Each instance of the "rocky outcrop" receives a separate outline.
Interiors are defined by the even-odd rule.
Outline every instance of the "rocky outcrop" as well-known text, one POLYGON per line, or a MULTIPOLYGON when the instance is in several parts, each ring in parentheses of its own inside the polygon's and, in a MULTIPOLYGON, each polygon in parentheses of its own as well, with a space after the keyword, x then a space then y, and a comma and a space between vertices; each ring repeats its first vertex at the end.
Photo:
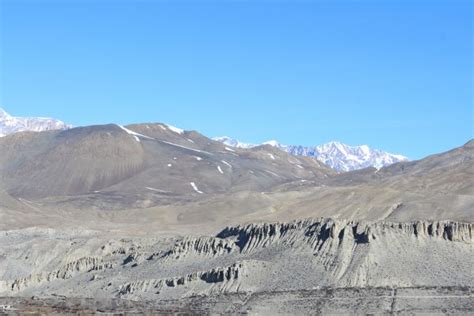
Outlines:
POLYGON ((375 223, 373 227, 384 229, 391 229, 400 230, 406 233, 411 234, 419 238, 429 237, 430 238, 440 238, 446 240, 458 242, 466 242, 471 243, 473 240, 473 229, 474 225, 471 223, 466 223, 443 221, 428 222, 426 221, 418 221, 413 223, 401 223, 397 224, 393 223, 375 223))
POLYGON ((44 272, 36 274, 33 274, 27 277, 15 279, 15 280, 5 282, 4 286, 13 292, 17 292, 31 286, 60 279, 65 280, 73 277, 76 273, 97 271, 111 268, 113 267, 111 263, 104 263, 101 258, 93 257, 84 257, 69 263, 57 270, 50 272, 44 272))
POLYGON ((243 263, 238 263, 226 268, 216 268, 206 272, 199 274, 199 278, 204 281, 208 283, 215 283, 229 281, 238 279, 242 271, 243 267, 243 263))
MULTIPOLYGON (((155 240, 124 240, 99 243, 92 257, 81 258, 51 271, 33 274, 27 277, 4 281, 0 285, 0 292, 15 295, 29 294, 33 291, 55 291, 59 288, 71 286, 71 282, 51 282, 76 278, 83 286, 104 295, 113 295, 130 298, 154 298, 157 293, 164 297, 185 296, 200 294, 271 290, 277 288, 307 289, 315 286, 362 287, 392 286, 397 287, 422 286, 472 286, 473 245, 473 224, 449 221, 420 221, 407 223, 385 222, 360 222, 319 218, 282 223, 265 223, 228 227, 214 237, 187 237, 179 239, 155 240), (35 287, 32 291, 24 291, 30 287, 35 287)), ((65 237, 64 242, 69 246, 75 244, 65 237)))
POLYGON ((190 273, 184 276, 160 279, 150 279, 131 282, 120 286, 118 292, 118 296, 124 296, 133 294, 137 292, 148 292, 153 291, 158 295, 162 289, 178 287, 189 283, 202 281, 208 283, 223 283, 221 287, 225 287, 225 283, 237 280, 241 277, 244 265, 241 263, 237 263, 225 268, 218 267, 208 271, 190 273))
POLYGON ((345 239, 350 239, 356 244, 370 243, 370 241, 387 234, 394 234, 419 238, 434 238, 458 242, 464 242, 473 243, 473 224, 448 221, 438 221, 434 222, 420 221, 408 223, 378 222, 369 223, 329 219, 309 220, 287 223, 272 223, 252 224, 245 226, 228 227, 216 236, 222 239, 233 239, 241 252, 249 252, 257 248, 263 248, 276 243, 291 245, 302 240, 313 245, 315 249, 320 248, 328 240, 337 240, 340 244, 345 239))
POLYGON ((285 243, 290 245, 296 241, 298 233, 304 230, 304 228, 315 222, 311 220, 306 220, 302 221, 297 221, 289 223, 272 223, 252 224, 245 226, 228 227, 217 235, 218 238, 227 239, 234 239, 235 243, 242 253, 251 252, 252 250, 260 247, 263 248, 275 243, 285 243))
MULTIPOLYGON (((309 246, 313 253, 314 261, 327 272, 331 284, 342 286, 374 286, 385 285, 410 286, 416 284, 420 278, 408 278, 398 281, 388 276, 383 278, 379 275, 390 274, 399 269, 396 265, 384 262, 384 256, 390 256, 396 261, 400 255, 409 257, 405 264, 407 271, 425 271, 431 273, 423 262, 426 258, 420 257, 419 252, 426 248, 425 244, 436 245, 430 241, 442 241, 446 243, 455 243, 468 244, 462 249, 468 249, 472 247, 473 235, 473 224, 447 221, 430 222, 426 221, 420 221, 409 223, 378 222, 374 223, 326 219, 297 221, 289 223, 275 223, 253 224, 241 227, 228 227, 217 236, 226 239, 233 239, 240 250, 241 254, 251 255, 268 247, 279 247, 277 251, 302 249, 301 253, 306 254, 309 246), (407 246, 414 247, 419 250, 402 250, 407 246), (402 255, 401 251, 407 252, 402 255)), ((454 246, 444 245, 445 253, 454 246)), ((467 265, 460 263, 465 271, 467 265)), ((438 268, 438 264, 434 264, 432 268, 438 268)), ((442 273, 442 269, 432 274, 442 273)))
POLYGON ((201 237, 199 238, 185 238, 178 241, 175 245, 165 256, 170 257, 177 259, 182 256, 187 255, 192 253, 200 255, 217 256, 227 254, 236 249, 234 241, 220 238, 206 237, 201 237))

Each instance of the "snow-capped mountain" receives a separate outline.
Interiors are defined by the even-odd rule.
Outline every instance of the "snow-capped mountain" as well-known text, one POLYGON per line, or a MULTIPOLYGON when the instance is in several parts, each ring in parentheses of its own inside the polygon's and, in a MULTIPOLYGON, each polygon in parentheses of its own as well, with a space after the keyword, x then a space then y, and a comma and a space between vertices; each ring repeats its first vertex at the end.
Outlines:
MULTIPOLYGON (((304 146, 287 145, 281 144, 275 140, 268 141, 261 144, 244 143, 229 137, 215 137, 214 139, 231 147, 244 148, 250 148, 262 145, 269 145, 281 149, 293 155, 313 157, 334 169, 340 171, 348 171, 371 167, 380 168, 401 161, 409 160, 406 157, 389 153, 378 149, 372 149, 365 145, 359 146, 351 146, 338 142, 332 142, 318 146, 312 146, 308 147, 304 146)), ((12 116, 0 107, 0 137, 10 134, 23 131, 33 131, 37 132, 42 131, 68 129, 72 127, 57 119, 38 117, 25 118, 12 116)))
POLYGON ((338 142, 333 141, 322 145, 313 147, 295 146, 287 146, 286 151, 294 155, 300 155, 313 157, 324 163, 334 169, 341 171, 348 171, 366 168, 369 167, 374 167, 378 169, 401 161, 406 161, 409 159, 404 156, 390 153, 377 149, 370 149, 367 145, 355 146, 351 146, 338 142))
POLYGON ((228 146, 238 148, 250 148, 258 146, 257 144, 245 143, 239 141, 227 136, 224 136, 220 137, 214 137, 213 140, 223 143, 228 146))
MULTIPOLYGON (((367 145, 355 146, 351 146, 335 141, 318 146, 310 146, 284 145, 274 140, 259 144, 273 146, 285 151, 293 155, 313 157, 334 169, 340 171, 349 171, 371 167, 379 168, 390 165, 397 162, 409 160, 401 155, 393 154, 377 149, 370 149, 367 145)), ((251 148, 260 145, 244 143, 229 137, 217 137, 213 139, 219 141, 229 146, 241 148, 251 148)))
POLYGON ((23 131, 32 131, 37 132, 50 130, 67 129, 71 128, 73 126, 68 125, 61 121, 52 118, 34 117, 22 118, 24 117, 14 117, 9 114, 4 110, 0 107, 0 137, 10 134, 23 131))

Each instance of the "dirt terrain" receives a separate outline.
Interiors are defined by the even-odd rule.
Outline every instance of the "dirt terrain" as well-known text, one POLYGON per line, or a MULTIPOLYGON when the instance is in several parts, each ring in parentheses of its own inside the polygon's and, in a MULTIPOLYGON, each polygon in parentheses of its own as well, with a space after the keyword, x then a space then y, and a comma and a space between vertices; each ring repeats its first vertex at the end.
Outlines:
POLYGON ((11 314, 32 311, 47 313, 60 312, 194 313, 304 314, 351 313, 388 313, 469 314, 473 312, 472 297, 474 256, 473 229, 474 191, 474 142, 418 161, 398 163, 378 170, 371 168, 340 174, 310 158, 293 156, 270 146, 242 149, 230 148, 193 131, 182 131, 164 124, 155 123, 125 126, 107 125, 37 133, 19 133, 0 138, 0 307, 0 311, 11 314))

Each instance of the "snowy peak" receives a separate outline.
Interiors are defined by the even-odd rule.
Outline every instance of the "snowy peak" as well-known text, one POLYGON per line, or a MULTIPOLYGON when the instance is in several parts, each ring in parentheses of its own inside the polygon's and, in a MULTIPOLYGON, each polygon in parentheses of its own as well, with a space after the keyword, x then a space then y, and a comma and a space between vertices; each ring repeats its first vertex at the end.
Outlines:
POLYGON ((259 145, 248 143, 244 143, 227 136, 223 136, 221 137, 214 137, 213 140, 220 142, 228 146, 234 147, 237 148, 250 148, 258 146, 259 145))
POLYGON ((374 149, 369 148, 367 145, 355 146, 351 146, 337 142, 332 142, 311 148, 307 151, 313 153, 309 156, 314 156, 319 160, 333 168, 340 171, 348 171, 372 167, 379 169, 397 162, 409 160, 406 157, 389 153, 382 150, 374 149))
POLYGON ((267 141, 261 144, 264 145, 268 145, 278 148, 282 148, 286 147, 286 146, 279 143, 278 141, 274 140, 269 140, 271 141, 267 141))
POLYGON ((6 119, 12 117, 5 111, 3 110, 5 109, 0 108, 0 120, 6 119))
MULTIPOLYGON (((330 142, 317 146, 284 145, 274 140, 262 143, 262 145, 270 145, 285 151, 296 156, 303 156, 312 157, 324 163, 335 170, 342 171, 350 171, 370 167, 374 167, 378 169, 401 161, 407 161, 408 159, 401 155, 392 154, 379 149, 373 149, 366 145, 356 146, 351 146, 335 141, 330 142)), ((218 137, 213 139, 225 143, 226 145, 241 148, 251 148, 259 145, 244 143, 229 137, 218 137)))
POLYGON ((402 161, 407 161, 408 159, 401 155, 392 154, 382 150, 377 149, 373 149, 366 145, 356 146, 350 146, 337 141, 333 141, 322 145, 312 147, 288 145, 289 146, 280 145, 279 148, 284 150, 293 155, 313 157, 334 169, 340 171, 349 171, 361 169, 369 167, 374 167, 378 169, 402 161))
POLYGON ((8 135, 13 133, 25 131, 32 131, 37 132, 51 130, 57 130, 68 129, 73 126, 68 125, 61 121, 52 118, 36 117, 27 118, 19 117, 14 117, 7 113, 4 109, 0 108, 0 137, 8 135))
MULTIPOLYGON (((280 149, 296 156, 305 156, 312 157, 339 171, 348 171, 371 167, 380 168, 401 161, 409 160, 406 157, 389 153, 381 150, 369 148, 367 145, 357 146, 351 146, 335 141, 317 146, 306 146, 284 145, 275 140, 267 141, 261 144, 244 143, 230 137, 225 136, 213 138, 218 141, 230 147, 245 148, 250 148, 262 145, 269 145, 280 149)), ((62 130, 71 128, 72 127, 61 121, 51 118, 33 117, 29 118, 15 117, 7 113, 4 109, 0 108, 0 137, 14 133, 24 131, 32 131, 37 132, 51 130, 62 130)), ((184 131, 170 125, 166 125, 169 130, 182 135, 184 131)))

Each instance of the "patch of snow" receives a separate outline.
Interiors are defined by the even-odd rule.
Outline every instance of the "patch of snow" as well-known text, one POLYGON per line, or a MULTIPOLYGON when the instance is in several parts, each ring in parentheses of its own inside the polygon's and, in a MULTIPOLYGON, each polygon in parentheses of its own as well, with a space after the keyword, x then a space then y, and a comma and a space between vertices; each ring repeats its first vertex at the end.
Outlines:
POLYGON ((187 138, 186 140, 189 142, 194 143, 192 144, 196 143, 191 139, 187 138))
POLYGON ((159 125, 159 126, 161 129, 166 131, 167 130, 163 125, 159 125))
POLYGON ((222 136, 224 137, 214 137, 213 140, 220 142, 228 146, 238 148, 251 148, 256 146, 258 145, 246 143, 242 143, 236 140, 226 136, 222 136))
POLYGON ((184 130, 173 126, 168 124, 165 125, 169 128, 168 129, 178 134, 183 134, 184 132, 184 130))
POLYGON ((198 156, 194 156, 197 161, 201 161, 202 159, 202 158, 198 156))
POLYGON ((399 161, 408 161, 408 158, 402 155, 394 154, 387 153, 390 155, 395 159, 399 161))
POLYGON ((359 147, 361 151, 365 156, 369 156, 370 154, 370 150, 368 146, 366 145, 363 145, 359 146, 359 147))
POLYGON ((229 163, 223 160, 221 162, 228 166, 228 167, 232 168, 232 165, 229 163))
POLYGON ((171 167, 172 167, 172 164, 169 164, 166 166, 171 167))
POLYGON ((157 192, 162 193, 172 193, 169 191, 167 191, 154 188, 150 187, 145 187, 146 189, 157 192))
POLYGON ((267 170, 265 170, 267 173, 268 171, 268 173, 280 178, 284 178, 283 177, 271 171, 267 170))
POLYGON ((217 166, 218 171, 222 174, 224 174, 224 173, 220 166, 217 166))
POLYGON ((225 147, 225 150, 232 152, 234 152, 236 151, 228 147, 225 147))
POLYGON ((169 145, 175 146, 181 148, 189 150, 196 152, 202 153, 210 155, 212 155, 211 153, 204 151, 180 145, 174 143, 161 140, 159 140, 160 142, 165 143, 169 145))
POLYGON ((139 143, 140 141, 138 137, 141 137, 147 139, 154 140, 154 138, 138 133, 135 132, 121 125, 116 125, 120 128, 129 134, 133 136, 134 136, 135 140, 137 140, 139 143))
POLYGON ((302 167, 302 166, 297 164, 296 166, 301 169, 304 169, 304 167, 302 167))
POLYGON ((269 153, 267 155, 273 160, 275 160, 275 156, 273 154, 269 153))
POLYGON ((270 145, 270 146, 279 148, 283 146, 277 141, 275 140, 269 140, 271 141, 267 141, 262 144, 265 145, 270 145))
POLYGON ((190 184, 194 190, 195 191, 200 194, 203 194, 203 192, 199 190, 195 183, 194 182, 190 182, 190 184))

